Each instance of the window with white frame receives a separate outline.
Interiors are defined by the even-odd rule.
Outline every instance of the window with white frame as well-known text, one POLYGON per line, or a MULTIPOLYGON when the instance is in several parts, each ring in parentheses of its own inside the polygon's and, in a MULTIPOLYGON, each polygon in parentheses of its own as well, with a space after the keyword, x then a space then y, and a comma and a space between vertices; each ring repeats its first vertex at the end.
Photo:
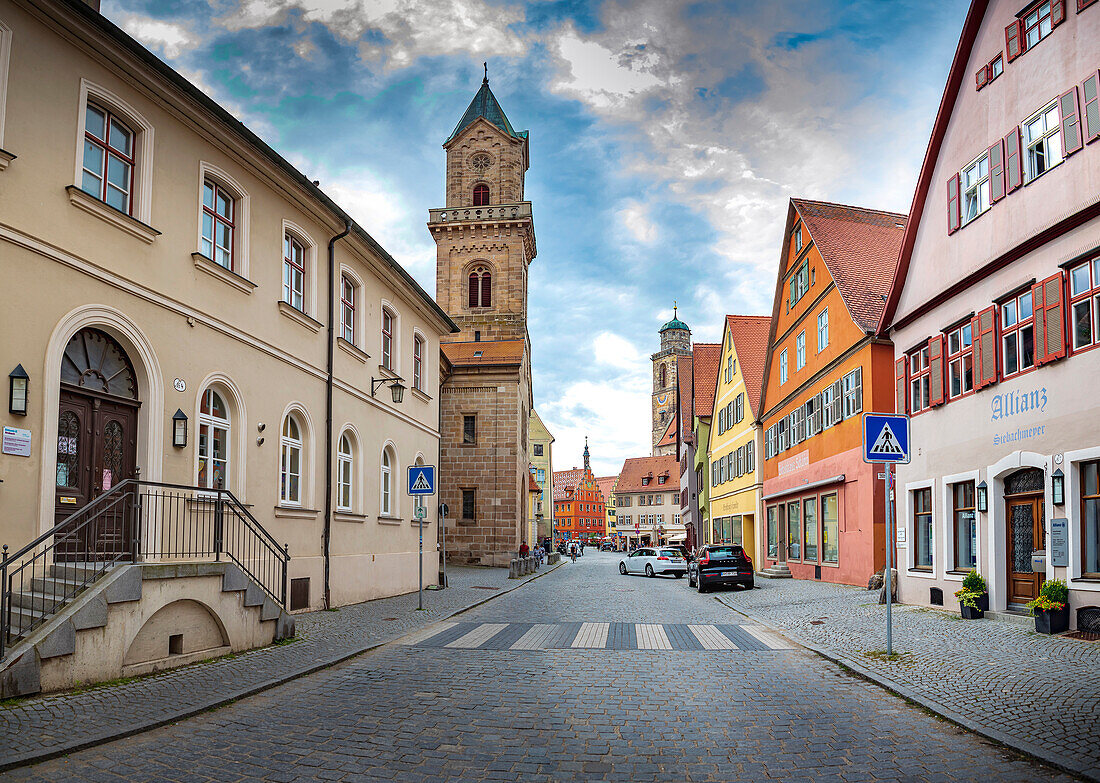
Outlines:
POLYGON ((397 461, 393 454, 393 450, 387 445, 382 451, 382 467, 379 496, 380 505, 379 512, 384 517, 393 516, 393 470, 397 461))
POLYGON ((198 419, 198 476, 197 485, 205 489, 217 489, 228 488, 230 460, 229 459, 231 422, 228 408, 222 396, 213 388, 208 388, 202 394, 198 419))
POLYGON ((914 568, 921 570, 931 570, 933 565, 933 551, 932 492, 931 488, 923 488, 912 491, 913 526, 914 568))
POLYGON ((1100 255, 1090 261, 1071 268, 1069 272, 1072 343, 1075 349, 1081 349, 1100 342, 1100 255))
POLYGON ((354 345, 356 341, 355 337, 357 298, 357 287, 351 278, 346 274, 341 276, 341 331, 340 335, 345 341, 354 345))
POLYGON ((786 383, 788 378, 788 356, 787 349, 783 349, 780 355, 780 384, 786 383))
POLYGON ((984 153, 962 170, 960 187, 963 195, 962 210, 962 223, 966 223, 988 210, 991 204, 990 189, 989 154, 984 153))
POLYGON ((391 371, 394 369, 393 352, 394 317, 391 311, 387 308, 382 308, 381 341, 382 367, 391 371))
POLYGON ((1026 150, 1025 180, 1029 182, 1063 161, 1063 151, 1058 104, 1056 99, 1022 124, 1023 143, 1026 150))
POLYGON ((800 252, 803 246, 802 227, 800 223, 794 230, 795 240, 795 244, 796 254, 800 252))
POLYGON ((1052 8, 1052 0, 1045 0, 1023 18, 1022 22, 1023 36, 1025 44, 1024 49, 1030 49, 1052 32, 1053 22, 1051 14, 1052 8))
POLYGON ((805 331, 801 331, 796 338, 796 370, 800 370, 805 366, 806 358, 806 352, 805 348, 806 338, 805 331))
POLYGON ((85 130, 81 190, 128 215, 133 215, 133 200, 135 161, 134 143, 136 134, 124 121, 109 110, 89 101, 85 107, 85 130))
POLYGON ((353 446, 349 434, 346 432, 341 435, 338 446, 337 463, 337 510, 350 512, 353 507, 354 459, 353 446))
POLYGON ((792 307, 807 293, 810 284, 808 260, 804 260, 789 280, 789 286, 788 309, 792 307))
POLYGON ((863 399, 862 388, 862 368, 856 368, 842 378, 843 416, 846 419, 863 411, 862 404, 863 399))
POLYGON ((236 227, 235 218, 235 199, 228 190, 213 180, 207 179, 203 182, 201 242, 200 252, 226 269, 235 271, 234 244, 236 227))
POLYGON ((304 244, 291 233, 285 232, 284 238, 283 291, 283 301, 301 312, 305 312, 306 255, 304 244))
POLYGON ((909 400, 911 413, 917 413, 931 407, 930 388, 930 375, 929 352, 926 345, 908 354, 910 383, 910 391, 909 400))
POLYGON ((413 388, 420 391, 424 390, 423 364, 424 352, 424 340, 419 336, 415 336, 413 343, 413 388))
POLYGON ((1003 377, 1007 377, 1035 366, 1034 325, 1031 289, 1005 302, 1001 306, 1002 362, 1003 377))
POLYGON ((952 522, 952 534, 955 570, 971 570, 977 567, 977 528, 975 510, 975 485, 973 480, 950 485, 953 517, 952 522))
POLYGON ((732 350, 727 356, 725 372, 725 382, 730 383, 733 377, 734 371, 733 372, 734 360, 732 350))
POLYGON ((289 413, 284 420, 281 437, 280 488, 280 503, 288 505, 302 505, 301 481, 303 472, 303 441, 301 426, 294 413, 289 413))
POLYGON ((820 352, 828 346, 829 340, 828 308, 826 308, 818 315, 817 322, 817 352, 820 352))

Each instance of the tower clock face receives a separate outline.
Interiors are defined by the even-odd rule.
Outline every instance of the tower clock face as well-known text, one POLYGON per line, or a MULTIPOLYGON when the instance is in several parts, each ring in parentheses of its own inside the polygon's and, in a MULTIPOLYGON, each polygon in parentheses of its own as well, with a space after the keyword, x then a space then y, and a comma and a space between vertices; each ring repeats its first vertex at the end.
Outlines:
POLYGON ((492 164, 492 157, 487 153, 483 152, 479 152, 472 155, 469 160, 469 165, 474 172, 482 173, 489 169, 492 164))

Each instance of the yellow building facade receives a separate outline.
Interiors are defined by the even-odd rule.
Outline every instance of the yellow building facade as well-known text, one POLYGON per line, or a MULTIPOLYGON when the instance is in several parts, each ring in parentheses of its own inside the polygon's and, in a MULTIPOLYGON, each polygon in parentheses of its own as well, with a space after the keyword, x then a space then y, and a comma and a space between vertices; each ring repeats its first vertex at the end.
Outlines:
POLYGON ((541 491, 537 498, 530 500, 528 512, 527 534, 529 544, 547 538, 552 538, 554 526, 554 505, 551 494, 552 468, 552 446, 554 438, 536 411, 532 410, 529 417, 528 434, 528 458, 531 472, 538 487, 541 491))

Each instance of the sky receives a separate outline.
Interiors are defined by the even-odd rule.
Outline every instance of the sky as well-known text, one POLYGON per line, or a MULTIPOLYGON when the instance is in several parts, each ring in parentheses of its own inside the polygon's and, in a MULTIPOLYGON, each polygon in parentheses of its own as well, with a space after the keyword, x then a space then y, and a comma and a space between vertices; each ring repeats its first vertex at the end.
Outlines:
POLYGON ((625 458, 650 454, 650 354, 659 348, 659 327, 672 317, 674 300, 696 343, 719 341, 724 313, 768 314, 772 298, 788 199, 793 195, 906 213, 968 4, 965 0, 788 0, 711 2, 704 0, 104 0, 102 12, 234 114, 336 200, 433 295, 436 249, 426 226, 428 208, 444 206, 444 143, 478 88, 487 60, 491 87, 514 128, 531 131, 526 197, 533 205, 538 254, 530 266, 529 314, 535 405, 552 434, 555 469, 578 466, 587 434, 597 475, 617 475, 625 458))

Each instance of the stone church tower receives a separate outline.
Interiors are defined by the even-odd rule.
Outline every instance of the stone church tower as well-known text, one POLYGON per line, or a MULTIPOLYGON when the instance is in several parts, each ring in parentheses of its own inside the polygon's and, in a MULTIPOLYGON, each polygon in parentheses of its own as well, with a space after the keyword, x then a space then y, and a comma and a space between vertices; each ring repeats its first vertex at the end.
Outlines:
POLYGON ((669 425, 669 421, 676 416, 677 357, 692 356, 690 328, 677 318, 677 307, 674 305, 674 318, 663 325, 659 331, 661 338, 661 347, 659 351, 651 355, 653 373, 651 402, 652 420, 651 440, 653 457, 667 454, 675 454, 675 447, 667 447, 657 448, 669 425))
POLYGON ((528 267, 536 254, 531 204, 524 200, 524 178, 529 165, 528 132, 514 130, 489 87, 487 76, 446 143, 446 207, 429 210, 429 229, 437 245, 437 301, 460 329, 442 342, 440 502, 447 504, 446 553, 449 562, 505 566, 521 545, 528 489, 527 434, 532 401, 529 336, 527 330, 528 267))

